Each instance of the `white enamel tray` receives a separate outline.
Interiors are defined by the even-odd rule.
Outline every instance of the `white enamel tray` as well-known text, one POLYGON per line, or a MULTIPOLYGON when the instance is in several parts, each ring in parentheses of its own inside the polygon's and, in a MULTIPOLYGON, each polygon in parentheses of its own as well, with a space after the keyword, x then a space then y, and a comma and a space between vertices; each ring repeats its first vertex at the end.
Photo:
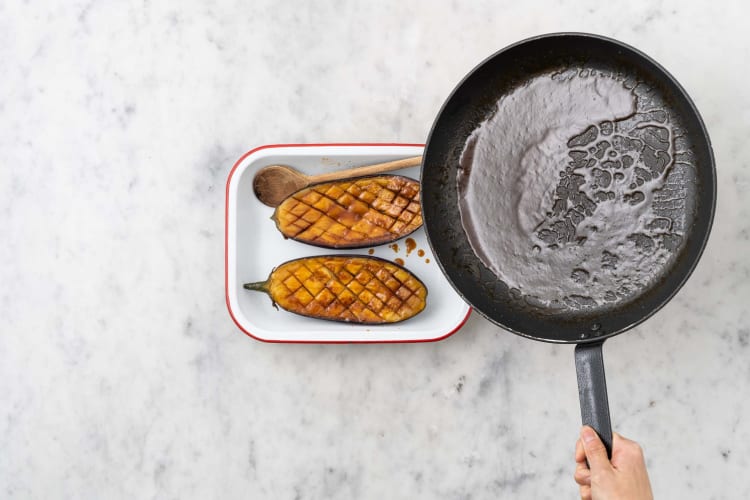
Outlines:
MULTIPOLYGON (((456 332, 468 318, 471 309, 457 294, 444 277, 432 254, 422 228, 409 236, 416 241, 416 248, 407 256, 404 239, 397 241, 398 251, 387 245, 373 247, 375 256, 391 260, 402 259, 406 268, 422 280, 428 289, 427 306, 420 314, 404 322, 390 325, 359 325, 312 319, 274 308, 268 295, 241 288, 244 283, 265 280, 273 268, 291 259, 326 254, 353 254, 368 255, 369 248, 350 250, 338 250, 319 248, 283 238, 271 219, 273 209, 260 203, 253 193, 252 182, 256 172, 267 165, 280 164, 292 166, 307 174, 314 174, 420 155, 423 149, 422 145, 406 144, 312 144, 308 145, 272 145, 259 147, 243 155, 235 164, 228 177, 226 190, 225 263, 226 300, 230 315, 240 329, 256 340, 275 342, 352 343, 369 342, 417 342, 441 340, 456 332), (425 254, 419 257, 420 248, 425 254)), ((392 173, 417 178, 421 172, 417 166, 392 173)))

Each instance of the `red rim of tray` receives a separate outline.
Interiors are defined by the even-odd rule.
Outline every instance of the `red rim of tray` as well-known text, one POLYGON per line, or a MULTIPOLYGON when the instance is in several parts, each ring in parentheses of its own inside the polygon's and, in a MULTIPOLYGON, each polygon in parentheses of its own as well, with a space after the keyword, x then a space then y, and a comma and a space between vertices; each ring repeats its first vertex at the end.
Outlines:
POLYGON ((323 143, 293 144, 274 144, 259 146, 243 154, 234 164, 227 178, 225 193, 225 236, 224 240, 225 248, 225 300, 229 314, 237 327, 248 336, 261 342, 274 343, 317 344, 365 344, 388 343, 410 343, 433 342, 443 340, 452 335, 462 328, 471 314, 473 308, 469 307, 465 317, 460 321, 454 329, 440 337, 428 339, 402 340, 354 340, 348 341, 292 340, 284 340, 266 339, 256 336, 241 326, 234 314, 230 302, 228 284, 228 263, 229 201, 229 187, 235 171, 245 158, 258 151, 266 149, 296 147, 387 147, 424 147, 424 144, 412 143, 323 143))

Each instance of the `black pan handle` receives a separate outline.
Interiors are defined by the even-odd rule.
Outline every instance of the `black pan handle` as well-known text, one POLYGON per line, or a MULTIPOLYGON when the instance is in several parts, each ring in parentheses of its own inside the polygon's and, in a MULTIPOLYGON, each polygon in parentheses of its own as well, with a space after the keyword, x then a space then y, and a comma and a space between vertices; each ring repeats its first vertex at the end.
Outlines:
POLYGON ((603 345, 603 341, 582 344, 578 344, 575 349, 575 358, 579 395, 583 425, 589 425, 597 432, 606 448, 608 456, 611 459, 612 449, 612 434, 602 349, 603 345))

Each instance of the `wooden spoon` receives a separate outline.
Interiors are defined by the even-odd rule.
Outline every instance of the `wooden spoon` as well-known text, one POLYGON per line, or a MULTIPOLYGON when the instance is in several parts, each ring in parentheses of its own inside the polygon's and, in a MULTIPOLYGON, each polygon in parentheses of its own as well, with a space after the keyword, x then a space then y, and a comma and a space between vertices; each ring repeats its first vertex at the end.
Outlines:
POLYGON ((274 208, 290 195, 299 190, 315 183, 326 182, 382 173, 409 167, 421 165, 422 155, 378 164, 348 169, 310 176, 304 174, 291 167, 282 165, 271 165, 260 169, 256 174, 253 181, 254 193, 261 202, 274 208))

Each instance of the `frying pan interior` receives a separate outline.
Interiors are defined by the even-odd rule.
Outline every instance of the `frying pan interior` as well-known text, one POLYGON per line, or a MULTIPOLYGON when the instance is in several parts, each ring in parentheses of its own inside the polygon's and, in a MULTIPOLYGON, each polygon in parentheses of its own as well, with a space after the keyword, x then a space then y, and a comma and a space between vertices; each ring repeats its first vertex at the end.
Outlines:
POLYGON ((715 170, 709 138, 696 108, 678 82, 653 60, 635 49, 616 41, 594 35, 574 34, 555 34, 525 40, 498 52, 477 66, 457 87, 441 109, 428 139, 422 166, 422 206, 428 239, 440 266, 455 289, 481 314, 496 324, 516 333, 536 340, 567 343, 599 342, 639 323, 663 306, 684 283, 697 263, 707 240, 715 205, 715 170), (638 96, 638 112, 657 109, 667 114, 672 131, 674 151, 666 185, 655 198, 659 213, 670 220, 677 240, 671 261, 648 286, 626 297, 593 306, 574 309, 552 309, 541 307, 520 291, 510 288, 485 266, 472 249, 460 219, 457 183, 459 159, 470 134, 495 111, 498 99, 535 76, 563 71, 593 71, 620 80, 638 96))

